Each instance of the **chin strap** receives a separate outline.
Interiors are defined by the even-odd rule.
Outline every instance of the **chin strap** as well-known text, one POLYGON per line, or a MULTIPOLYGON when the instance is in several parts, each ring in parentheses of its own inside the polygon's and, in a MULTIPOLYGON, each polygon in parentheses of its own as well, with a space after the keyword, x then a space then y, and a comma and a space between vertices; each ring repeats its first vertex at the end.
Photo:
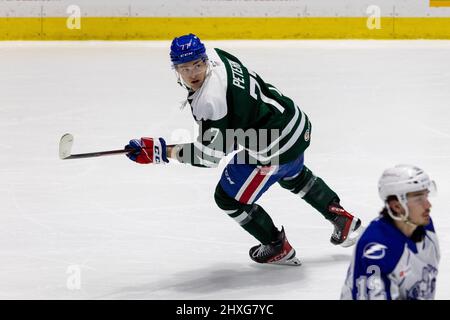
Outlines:
POLYGON ((190 90, 191 88, 187 86, 187 84, 183 81, 181 77, 177 71, 175 71, 176 76, 177 78, 177 82, 179 85, 187 90, 190 90))
POLYGON ((405 214, 400 216, 394 215, 388 203, 386 201, 385 206, 386 208, 390 217, 394 220, 402 222, 411 226, 417 227, 417 225, 412 222, 411 221, 409 218, 409 211, 407 207, 407 205, 402 202, 400 202, 401 206, 405 209, 405 214))
POLYGON ((404 222, 409 225, 414 227, 418 227, 419 226, 410 221, 409 216, 404 222))
MULTIPOLYGON (((189 91, 191 90, 184 82, 179 74, 175 70, 175 72, 177 79, 177 83, 182 87, 189 91)), ((180 102, 180 110, 183 110, 186 106, 188 104, 188 100, 187 98, 180 102)))

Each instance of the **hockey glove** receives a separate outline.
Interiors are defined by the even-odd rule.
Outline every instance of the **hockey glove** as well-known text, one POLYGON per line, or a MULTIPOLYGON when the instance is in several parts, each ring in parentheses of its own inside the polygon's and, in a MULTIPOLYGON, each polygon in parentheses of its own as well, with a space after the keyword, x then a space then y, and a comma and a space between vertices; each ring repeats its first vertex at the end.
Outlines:
POLYGON ((165 163, 169 162, 166 155, 166 144, 164 138, 159 138, 155 139, 146 137, 142 137, 141 139, 136 139, 130 140, 129 144, 125 146, 125 149, 131 149, 131 151, 125 155, 130 159, 138 163, 143 164, 147 164, 152 163, 156 164, 165 163))

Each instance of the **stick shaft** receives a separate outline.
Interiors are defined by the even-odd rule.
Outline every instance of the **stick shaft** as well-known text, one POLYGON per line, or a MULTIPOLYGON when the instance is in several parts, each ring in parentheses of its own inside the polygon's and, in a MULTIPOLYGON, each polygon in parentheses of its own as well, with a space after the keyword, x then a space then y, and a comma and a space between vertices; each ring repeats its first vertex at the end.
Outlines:
MULTIPOLYGON (((108 156, 126 153, 135 150, 131 148, 129 149, 124 149, 114 150, 95 152, 90 153, 72 154, 64 158, 63 159, 63 160, 70 159, 92 158, 95 157, 108 156)), ((175 145, 168 145, 168 147, 172 147, 175 145)))
POLYGON ((113 155, 126 153, 132 151, 129 149, 121 149, 119 150, 114 150, 97 152, 87 153, 75 154, 71 154, 70 156, 63 158, 63 160, 70 159, 90 158, 95 157, 108 156, 113 155))

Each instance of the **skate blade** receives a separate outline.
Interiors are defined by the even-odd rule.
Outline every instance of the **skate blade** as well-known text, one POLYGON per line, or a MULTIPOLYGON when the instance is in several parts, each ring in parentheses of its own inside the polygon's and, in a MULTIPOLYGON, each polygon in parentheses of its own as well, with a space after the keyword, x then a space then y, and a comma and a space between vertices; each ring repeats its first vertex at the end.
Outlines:
POLYGON ((271 262, 269 264, 283 265, 292 266, 301 266, 301 263, 299 259, 295 257, 290 259, 289 259, 285 261, 271 262))
MULTIPOLYGON (((364 231, 365 229, 361 224, 358 228, 350 232, 346 240, 339 245, 343 247, 345 247, 344 248, 352 246, 355 244, 364 231)), ((353 223, 352 221, 351 229, 353 229, 359 219, 354 219, 353 223)))
POLYGON ((296 257, 295 256, 295 250, 293 249, 291 253, 287 255, 284 258, 277 261, 272 262, 268 262, 268 264, 284 265, 293 266, 301 266, 301 261, 296 257))

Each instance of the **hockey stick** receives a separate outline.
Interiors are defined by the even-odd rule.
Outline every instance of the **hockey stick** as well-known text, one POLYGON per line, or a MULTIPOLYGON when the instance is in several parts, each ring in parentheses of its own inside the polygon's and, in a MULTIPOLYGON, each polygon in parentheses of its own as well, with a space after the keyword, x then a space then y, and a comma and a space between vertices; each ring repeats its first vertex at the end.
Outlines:
POLYGON ((105 151, 89 153, 75 154, 71 154, 71 151, 74 140, 74 138, 72 134, 67 133, 62 136, 60 140, 59 147, 59 155, 60 159, 64 160, 69 159, 74 159, 87 158, 105 156, 112 155, 121 154, 129 152, 134 149, 125 149, 105 151))

